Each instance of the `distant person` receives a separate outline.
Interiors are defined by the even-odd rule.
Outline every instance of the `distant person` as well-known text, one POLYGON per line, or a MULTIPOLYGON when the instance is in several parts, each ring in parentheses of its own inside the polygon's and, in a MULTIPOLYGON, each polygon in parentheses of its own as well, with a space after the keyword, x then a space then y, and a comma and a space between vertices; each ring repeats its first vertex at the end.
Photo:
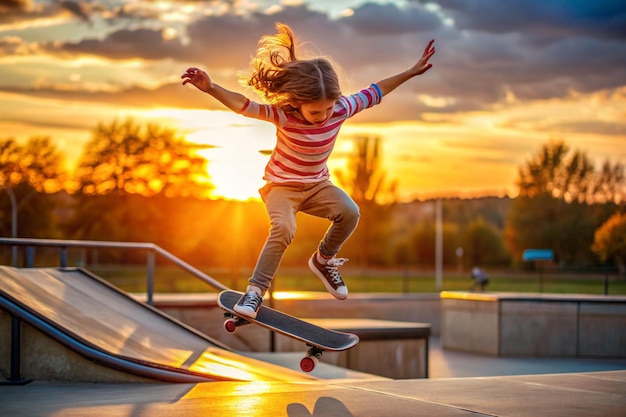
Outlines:
POLYGON ((488 276, 486 272, 482 269, 476 266, 471 270, 471 277, 474 281, 474 282, 471 288, 472 291, 485 291, 486 288, 489 282, 488 276))
POLYGON ((259 256, 245 293, 234 308, 237 313, 254 318, 273 279, 285 252, 292 240, 296 229, 296 212, 301 211, 311 215, 329 219, 331 223, 316 252, 310 257, 308 264, 313 273, 320 278, 330 293, 337 299, 347 299, 348 290, 338 270, 348 259, 335 257, 340 249, 356 228, 360 215, 358 206, 346 193, 330 182, 327 161, 332 151, 340 128, 345 121, 359 112, 378 104, 382 98, 408 80, 429 70, 433 66, 428 62, 435 52, 432 39, 427 45, 421 58, 407 70, 373 84, 357 93, 346 96, 342 95, 336 73, 330 62, 324 58, 300 59, 296 53, 295 36, 288 25, 276 23, 277 34, 260 38, 256 56, 252 59, 253 73, 246 82, 266 100, 267 104, 258 104, 239 93, 228 90, 213 82, 204 70, 189 67, 182 76, 183 84, 191 83, 200 90, 207 93, 236 113, 274 123, 276 127, 277 142, 266 166, 264 178, 267 182, 259 191, 264 202, 270 221, 269 235, 259 256))

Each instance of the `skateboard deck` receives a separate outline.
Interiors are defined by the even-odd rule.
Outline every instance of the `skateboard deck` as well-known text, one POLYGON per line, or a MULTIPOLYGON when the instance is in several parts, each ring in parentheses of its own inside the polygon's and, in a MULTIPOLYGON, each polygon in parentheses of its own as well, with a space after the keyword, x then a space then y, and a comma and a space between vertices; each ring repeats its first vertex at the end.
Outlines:
POLYGON ((261 306, 255 319, 240 315, 233 310, 234 306, 244 293, 229 290, 225 290, 218 295, 218 304, 225 312, 226 321, 224 323, 225 330, 230 333, 234 333, 238 327, 251 323, 257 324, 272 331, 303 342, 310 347, 307 356, 301 362, 301 369, 306 372, 311 372, 324 351, 343 351, 353 347, 360 341, 357 335, 326 329, 266 306, 261 306))

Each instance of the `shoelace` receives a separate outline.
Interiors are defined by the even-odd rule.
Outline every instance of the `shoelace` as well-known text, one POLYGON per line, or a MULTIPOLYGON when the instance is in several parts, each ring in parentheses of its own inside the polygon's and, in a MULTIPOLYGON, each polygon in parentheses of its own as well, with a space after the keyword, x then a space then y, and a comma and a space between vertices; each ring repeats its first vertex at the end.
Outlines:
POLYGON ((332 258, 327 261, 326 268, 331 278, 333 284, 340 286, 345 284, 344 283, 339 273, 337 268, 349 260, 346 258, 332 258))
POLYGON ((255 310, 262 300, 260 296, 255 293, 247 293, 244 297, 243 301, 242 302, 242 306, 249 307, 255 310))
POLYGON ((342 266, 350 259, 346 258, 334 258, 334 257, 328 260, 326 265, 332 267, 337 267, 342 266))

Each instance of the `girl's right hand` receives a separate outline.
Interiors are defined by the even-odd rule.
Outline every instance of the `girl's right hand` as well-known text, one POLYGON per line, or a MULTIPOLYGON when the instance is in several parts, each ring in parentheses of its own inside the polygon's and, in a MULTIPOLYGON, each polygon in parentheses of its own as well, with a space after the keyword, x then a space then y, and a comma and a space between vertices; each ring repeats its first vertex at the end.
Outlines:
POLYGON ((207 92, 212 89, 213 86, 209 76, 206 72, 197 68, 192 67, 187 69, 185 73, 181 75, 181 79, 184 79, 183 85, 190 83, 202 91, 207 92))

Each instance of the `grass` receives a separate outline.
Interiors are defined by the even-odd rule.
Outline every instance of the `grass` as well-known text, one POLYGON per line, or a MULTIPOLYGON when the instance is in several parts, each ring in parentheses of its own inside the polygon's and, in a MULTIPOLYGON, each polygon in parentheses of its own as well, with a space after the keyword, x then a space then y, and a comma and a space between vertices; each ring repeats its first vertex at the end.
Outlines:
MULTIPOLYGON (((561 274, 545 274, 541 277, 535 273, 501 273, 495 272, 490 275, 490 282, 486 291, 503 292, 605 294, 605 279, 607 279, 608 295, 626 295, 626 279, 613 275, 606 277, 601 275, 561 274)), ((421 293, 438 292, 434 275, 426 273, 415 273, 399 271, 360 271, 346 269, 343 276, 351 292, 400 292, 421 293)), ((156 266, 154 286, 156 292, 212 292, 213 288, 187 273, 174 267, 156 266)), ((89 270, 128 292, 146 292, 147 271, 145 267, 86 267, 89 270)), ((297 290, 302 291, 320 291, 325 290, 318 279, 307 270, 287 270, 278 274, 272 286, 275 291, 297 290)), ((206 270, 205 272, 225 285, 234 289, 242 290, 247 284, 247 277, 225 271, 216 271, 206 270)), ((443 290, 451 291, 471 289, 472 281, 467 274, 443 273, 443 290)))

